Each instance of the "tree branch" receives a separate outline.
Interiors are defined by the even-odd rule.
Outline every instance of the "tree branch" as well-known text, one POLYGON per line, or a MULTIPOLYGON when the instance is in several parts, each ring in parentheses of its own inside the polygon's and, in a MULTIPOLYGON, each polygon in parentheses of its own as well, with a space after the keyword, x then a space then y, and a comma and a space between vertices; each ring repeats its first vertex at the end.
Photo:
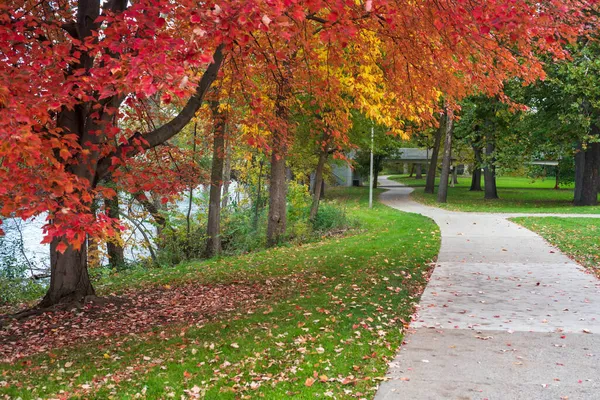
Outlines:
POLYGON ((143 137, 141 148, 147 150, 164 143, 183 129, 191 120, 202 104, 205 96, 207 92, 216 78, 224 58, 223 49, 225 45, 219 45, 212 56, 214 60, 206 70, 197 86, 196 91, 191 97, 177 116, 167 123, 156 129, 144 135, 136 134, 129 138, 127 144, 121 145, 113 152, 102 158, 98 163, 94 184, 100 181, 109 173, 112 162, 112 157, 118 157, 123 154, 127 157, 132 157, 140 152, 140 147, 134 143, 143 137))

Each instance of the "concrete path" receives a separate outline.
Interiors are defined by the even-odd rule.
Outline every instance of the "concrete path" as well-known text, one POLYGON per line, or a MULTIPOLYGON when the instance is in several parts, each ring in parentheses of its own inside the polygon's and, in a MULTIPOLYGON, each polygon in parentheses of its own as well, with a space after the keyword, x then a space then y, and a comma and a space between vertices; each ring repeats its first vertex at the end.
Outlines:
POLYGON ((379 197, 382 202, 400 210, 422 214, 433 219, 441 227, 442 244, 436 268, 421 300, 419 309, 399 354, 390 365, 389 380, 382 384, 376 396, 377 400, 404 399, 527 399, 600 399, 600 281, 534 233, 506 220, 516 214, 459 213, 422 205, 409 199, 410 190, 382 177, 379 182, 390 189, 379 197))

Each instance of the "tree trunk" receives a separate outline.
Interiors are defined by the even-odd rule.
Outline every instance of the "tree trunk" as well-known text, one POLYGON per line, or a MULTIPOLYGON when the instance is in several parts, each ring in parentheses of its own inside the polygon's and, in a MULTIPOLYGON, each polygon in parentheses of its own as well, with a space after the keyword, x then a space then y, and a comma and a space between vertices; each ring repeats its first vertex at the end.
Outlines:
POLYGON ((229 196, 229 189, 231 177, 231 145, 230 140, 225 140, 225 159, 223 175, 223 186, 222 201, 221 208, 226 209, 228 204, 229 196))
POLYGON ((452 170, 452 187, 453 187, 459 183, 458 181, 457 172, 458 169, 457 166, 453 166, 455 167, 452 170))
MULTIPOLYGON (((107 245, 107 251, 110 269, 120 269, 125 263, 124 250, 121 241, 121 236, 118 232, 114 238, 109 238, 107 245)), ((105 205, 107 209, 107 213, 110 218, 116 219, 120 218, 119 204, 118 191, 112 199, 105 199, 105 205)))
POLYGON ((378 187, 378 178, 379 174, 382 169, 382 165, 385 159, 385 156, 381 155, 374 155, 374 160, 373 179, 373 189, 377 189, 378 187))
MULTIPOLYGON (((188 250, 191 246, 191 217, 193 201, 194 188, 192 184, 189 189, 188 198, 188 203, 186 217, 186 232, 188 250)), ((196 141, 197 135, 197 122, 195 122, 193 127, 192 148, 192 160, 195 165, 196 163, 196 155, 197 145, 196 141)))
POLYGON ((574 159, 575 159, 575 178, 574 199, 574 203, 577 204, 581 202, 583 185, 583 178, 585 170, 585 154, 582 143, 579 143, 576 152, 574 159))
POLYGON ((322 149, 320 153, 318 162, 317 167, 315 173, 315 179, 314 186, 312 203, 310 213, 310 219, 313 220, 317 217, 322 192, 323 180, 323 171, 328 157, 328 153, 327 149, 322 149))
POLYGON ((147 212, 151 215, 154 220, 156 227, 157 233, 156 231, 157 236, 161 236, 162 233, 167 226, 167 219, 163 215, 160 209, 157 205, 158 202, 153 199, 149 199, 144 192, 138 192, 133 195, 136 200, 144 209, 147 212))
POLYGON ((586 150, 578 153, 576 157, 577 177, 575 193, 576 195, 574 204, 578 206, 589 206, 598 205, 598 187, 600 180, 600 143, 589 143, 586 150))
POLYGON ((489 200, 498 199, 495 170, 495 160, 493 155, 495 148, 495 144, 492 140, 488 140, 486 147, 486 153, 487 159, 486 164, 484 170, 484 198, 489 200))
POLYGON ((470 186, 470 191, 482 191, 481 182, 481 169, 482 161, 481 152, 481 148, 477 146, 473 146, 473 149, 475 158, 475 162, 473 167, 471 187, 470 186))
POLYGON ((286 198, 287 193, 286 168, 286 157, 287 149, 286 132, 288 120, 288 111, 286 102, 289 96, 289 87, 286 81, 284 80, 279 83, 276 104, 276 115, 278 124, 273 130, 270 179, 269 186, 269 206, 267 226, 267 246, 270 247, 277 245, 282 239, 285 234, 286 228, 287 207, 286 198))
POLYGON ((267 232, 267 246, 270 247, 277 245, 284 236, 286 228, 286 195, 287 191, 286 172, 286 159, 284 154, 285 149, 274 147, 272 152, 271 161, 271 167, 269 187, 269 210, 267 232))
POLYGON ((48 307, 57 304, 75 302, 83 302, 87 296, 93 296, 95 293, 90 281, 87 268, 87 243, 83 243, 78 251, 70 244, 63 253, 57 252, 57 247, 60 242, 66 240, 65 238, 56 238, 52 240, 50 247, 51 265, 51 279, 48 291, 40 304, 41 307, 48 307))
POLYGON ((470 189, 470 191, 480 191, 482 190, 481 183, 481 169, 479 168, 474 168, 471 178, 472 178, 470 189))
POLYGON ((442 163, 442 167, 439 184, 437 201, 440 203, 447 203, 448 184, 449 182, 450 168, 452 159, 452 147, 453 125, 453 113, 451 109, 447 108, 446 111, 446 119, 444 153, 442 163))
POLYGON ((221 191, 223 180, 223 176, 225 149, 225 115, 219 111, 219 101, 210 101, 213 118, 215 122, 214 131, 211 179, 207 227, 206 256, 210 258, 220 253, 221 249, 220 231, 221 191))
POLYGON ((440 125, 436 132, 435 140, 433 148, 430 162, 426 180, 425 193, 433 194, 434 193, 436 173, 438 160, 442 137, 444 129, 443 128, 444 124, 443 123, 445 113, 440 121, 440 125))
MULTIPOLYGON (((214 62, 206 69, 193 94, 180 112, 173 119, 156 129, 143 135, 144 146, 133 146, 142 135, 138 131, 123 144, 107 154, 98 151, 107 143, 106 128, 111 126, 115 119, 115 112, 128 95, 124 93, 101 100, 94 98, 95 93, 89 93, 89 99, 69 108, 65 107, 58 112, 56 120, 56 128, 65 134, 77 135, 82 151, 75 162, 67 162, 63 167, 81 182, 89 182, 89 189, 94 190, 99 182, 109 176, 113 163, 112 158, 122 156, 132 157, 140 152, 160 145, 178 133, 193 117, 202 104, 204 96, 216 78, 223 59, 223 44, 215 50, 213 56, 214 62)), ((87 248, 84 242, 78 250, 71 245, 62 253, 58 252, 58 244, 67 240, 63 237, 53 238, 50 248, 51 268, 51 281, 48 291, 40 305, 45 307, 60 303, 84 300, 87 295, 94 295, 94 290, 90 282, 87 269, 87 248)), ((85 42, 93 37, 93 32, 98 30, 101 4, 106 11, 120 13, 128 7, 129 1, 78 0, 77 5, 77 14, 74 29, 78 41, 85 42)), ((64 73, 67 77, 74 74, 88 74, 97 59, 96 55, 81 51, 76 55, 74 46, 72 56, 78 60, 70 64, 64 73)), ((52 213, 59 213, 64 207, 60 202, 55 210, 48 210, 52 213)))
POLYGON ((411 178, 413 175, 415 171, 415 165, 417 164, 412 164, 411 166, 409 178, 411 178))
POLYGON ((420 164, 416 164, 416 171, 415 180, 416 178, 418 180, 423 179, 422 172, 422 165, 420 164))
POLYGON ((262 201, 261 197, 262 187, 262 181, 264 162, 261 160, 259 163, 259 172, 257 186, 257 197, 255 203, 255 209, 253 221, 253 229, 255 232, 258 228, 259 211, 262 201))

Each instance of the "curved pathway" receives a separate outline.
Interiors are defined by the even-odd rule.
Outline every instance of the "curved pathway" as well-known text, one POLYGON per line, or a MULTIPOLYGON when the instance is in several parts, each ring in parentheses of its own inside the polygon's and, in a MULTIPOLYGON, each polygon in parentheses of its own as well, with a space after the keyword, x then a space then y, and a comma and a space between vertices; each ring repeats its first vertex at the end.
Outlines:
MULTIPOLYGON (((506 219, 524 214, 461 213, 425 206, 410 200, 408 196, 412 189, 381 177, 379 182, 390 190, 380 195, 381 202, 400 210, 421 214, 433 219, 441 228, 442 244, 435 270, 421 300, 420 305, 401 350, 390 366, 388 380, 382 384, 376 396, 376 400, 403 399, 528 399, 600 399, 600 281, 536 234, 506 219)), ((551 215, 586 217, 587 215, 551 215)))

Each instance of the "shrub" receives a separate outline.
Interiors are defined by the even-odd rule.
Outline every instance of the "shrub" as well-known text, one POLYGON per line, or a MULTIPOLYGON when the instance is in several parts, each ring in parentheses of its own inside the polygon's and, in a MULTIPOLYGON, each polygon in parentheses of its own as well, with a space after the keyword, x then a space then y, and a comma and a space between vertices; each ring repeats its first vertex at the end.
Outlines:
POLYGON ((322 202, 317 215, 312 224, 313 228, 316 232, 322 232, 326 231, 346 229, 357 224, 354 222, 349 220, 345 211, 335 202, 322 202))
POLYGON ((10 278, 0 275, 0 304, 13 304, 25 301, 32 300, 39 298, 43 295, 46 289, 46 286, 44 282, 39 282, 29 278, 10 278))
POLYGON ((234 206, 222 215, 221 226, 221 241, 224 254, 236 254, 243 253, 259 249, 265 247, 266 213, 264 209, 260 210, 256 214, 256 209, 251 207, 242 207, 234 206))

